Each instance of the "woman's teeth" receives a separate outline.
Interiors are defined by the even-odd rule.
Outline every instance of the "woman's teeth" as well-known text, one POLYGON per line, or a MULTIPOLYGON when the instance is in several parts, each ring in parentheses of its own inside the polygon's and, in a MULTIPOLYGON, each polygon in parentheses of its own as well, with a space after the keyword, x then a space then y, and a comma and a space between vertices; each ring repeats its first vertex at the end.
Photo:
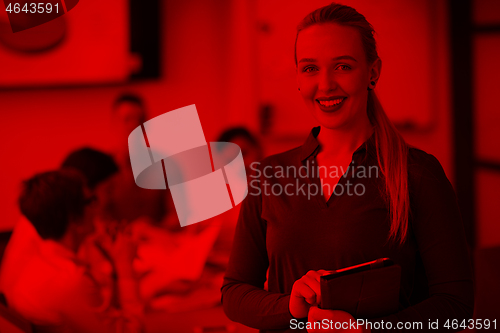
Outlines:
POLYGON ((330 107, 335 106, 341 103, 344 99, 345 98, 338 98, 340 99, 330 100, 318 100, 319 104, 326 107, 330 107))

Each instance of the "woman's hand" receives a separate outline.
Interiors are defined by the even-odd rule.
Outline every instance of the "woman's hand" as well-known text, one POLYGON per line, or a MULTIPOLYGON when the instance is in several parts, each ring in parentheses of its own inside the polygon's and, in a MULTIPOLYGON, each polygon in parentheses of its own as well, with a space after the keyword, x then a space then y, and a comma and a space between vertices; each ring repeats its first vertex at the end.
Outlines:
POLYGON ((324 270, 312 271, 312 270, 294 283, 291 294, 289 305, 290 314, 295 318, 304 318, 308 316, 309 308, 314 305, 319 305, 321 300, 320 285, 320 277, 329 271, 324 270))
POLYGON ((323 332, 358 332, 360 333, 365 332, 369 333, 370 331, 360 326, 350 324, 356 323, 356 319, 351 315, 347 312, 338 310, 326 310, 320 309, 315 306, 309 308, 308 321, 312 325, 318 321, 318 326, 314 329, 310 329, 306 330, 310 333, 323 332))

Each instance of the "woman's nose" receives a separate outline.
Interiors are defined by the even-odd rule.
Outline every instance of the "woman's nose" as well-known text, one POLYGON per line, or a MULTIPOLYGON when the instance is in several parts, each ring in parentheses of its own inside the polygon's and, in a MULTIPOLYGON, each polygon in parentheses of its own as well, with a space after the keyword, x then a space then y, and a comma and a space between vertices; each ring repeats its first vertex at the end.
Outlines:
POLYGON ((318 88, 321 91, 325 92, 334 91, 337 87, 337 82, 334 75, 333 75, 327 71, 324 71, 324 72, 320 74, 318 88))

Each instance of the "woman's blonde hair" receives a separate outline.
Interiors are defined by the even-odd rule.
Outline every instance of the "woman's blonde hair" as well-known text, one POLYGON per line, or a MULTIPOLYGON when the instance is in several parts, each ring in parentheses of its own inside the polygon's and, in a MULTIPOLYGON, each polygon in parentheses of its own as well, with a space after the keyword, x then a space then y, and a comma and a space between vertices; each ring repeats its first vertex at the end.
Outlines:
MULTIPOLYGON (((403 243, 407 237, 408 229, 408 222, 410 211, 407 164, 408 154, 408 146, 385 113, 374 91, 370 89, 368 93, 367 110, 367 115, 374 128, 376 150, 378 163, 385 181, 384 197, 389 207, 391 224, 389 238, 403 243)), ((378 57, 373 27, 364 16, 357 12, 354 8, 336 3, 332 3, 316 10, 307 15, 299 24, 295 43, 295 61, 297 65, 296 45, 300 31, 313 25, 327 23, 334 23, 355 28, 359 31, 368 63, 372 64, 378 57)))

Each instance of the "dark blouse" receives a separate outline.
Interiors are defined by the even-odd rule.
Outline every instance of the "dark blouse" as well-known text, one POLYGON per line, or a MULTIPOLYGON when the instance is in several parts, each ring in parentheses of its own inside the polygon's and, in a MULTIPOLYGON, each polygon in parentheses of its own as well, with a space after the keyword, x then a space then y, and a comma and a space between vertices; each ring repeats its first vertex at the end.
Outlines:
MULTIPOLYGON (((470 319, 473 312, 473 291, 472 272, 464 230, 454 191, 437 159, 433 156, 415 148, 410 148, 408 168, 411 210, 408 237, 403 245, 388 240, 390 225, 388 208, 383 198, 384 179, 378 167, 373 135, 354 152, 349 170, 337 170, 342 176, 327 203, 321 193, 315 158, 320 148, 316 138, 321 128, 313 129, 304 145, 286 152, 268 157, 252 170, 256 171, 249 179, 249 192, 241 207, 230 260, 222 288, 222 300, 225 312, 230 319, 265 332, 276 330, 282 332, 290 328, 289 297, 294 282, 310 270, 332 270, 350 266, 384 257, 390 258, 402 267, 401 288, 401 311, 378 320, 391 321, 395 326, 398 321, 421 321, 425 330, 429 320, 438 319, 441 327, 447 319, 470 319), (268 285, 265 291, 266 273, 268 285)), ((337 172, 333 166, 320 172, 337 172)))

